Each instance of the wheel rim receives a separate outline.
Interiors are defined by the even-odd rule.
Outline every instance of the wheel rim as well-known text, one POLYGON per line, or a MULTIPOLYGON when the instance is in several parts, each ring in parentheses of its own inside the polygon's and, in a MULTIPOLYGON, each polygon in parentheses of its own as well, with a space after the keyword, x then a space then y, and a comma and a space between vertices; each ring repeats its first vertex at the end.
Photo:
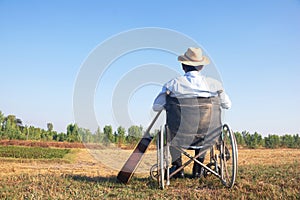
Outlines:
POLYGON ((228 125, 224 125, 223 128, 222 139, 222 143, 220 151, 221 168, 222 174, 222 178, 223 184, 227 187, 231 188, 234 184, 236 178, 237 168, 237 151, 235 138, 231 130, 228 125))

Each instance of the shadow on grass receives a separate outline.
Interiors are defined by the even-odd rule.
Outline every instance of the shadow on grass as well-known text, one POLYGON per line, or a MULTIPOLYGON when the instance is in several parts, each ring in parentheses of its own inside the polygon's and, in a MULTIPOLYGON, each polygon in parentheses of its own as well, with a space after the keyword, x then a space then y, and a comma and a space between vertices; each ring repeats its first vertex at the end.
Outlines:
POLYGON ((130 187, 135 187, 138 185, 143 186, 149 189, 159 189, 158 184, 157 182, 149 177, 150 178, 133 177, 129 183, 127 184, 125 184, 118 180, 116 176, 101 177, 103 176, 92 177, 84 175, 77 175, 69 174, 65 174, 64 177, 71 179, 78 182, 88 182, 97 184, 108 185, 113 185, 114 187, 118 187, 122 188, 125 187, 132 188, 130 187))
MULTIPOLYGON (((75 181, 82 182, 87 182, 105 185, 108 185, 120 188, 141 188, 139 187, 150 189, 155 189, 153 190, 160 189, 160 188, 157 181, 149 177, 145 178, 146 177, 133 177, 129 183, 125 184, 119 181, 116 176, 101 177, 103 176, 92 177, 84 175, 73 175, 69 174, 64 177, 69 178, 75 181)), ((193 179, 189 177, 187 177, 183 179, 171 179, 171 184, 169 187, 174 189, 174 187, 180 187, 193 188, 199 190, 204 189, 217 190, 225 187, 220 183, 218 179, 212 178, 214 179, 203 179, 205 178, 199 179, 193 179)))
POLYGON ((152 179, 148 178, 143 178, 135 177, 129 182, 131 183, 125 184, 118 180, 116 176, 111 176, 101 177, 103 176, 92 177, 84 175, 78 175, 66 174, 65 177, 68 178, 72 179, 76 181, 85 182, 92 182, 96 183, 101 182, 112 183, 124 185, 131 185, 129 184, 140 182, 145 183, 150 182, 154 182, 152 179))

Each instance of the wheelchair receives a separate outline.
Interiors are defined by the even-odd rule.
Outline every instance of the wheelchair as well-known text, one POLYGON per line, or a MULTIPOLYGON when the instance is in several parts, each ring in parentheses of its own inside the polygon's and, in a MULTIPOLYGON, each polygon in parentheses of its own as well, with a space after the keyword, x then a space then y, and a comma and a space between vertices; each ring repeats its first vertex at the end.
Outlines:
MULTIPOLYGON (((157 149, 157 164, 153 165, 150 170, 150 176, 157 181, 159 187, 162 189, 171 184, 169 180, 191 163, 198 163, 202 168, 202 175, 205 177, 212 175, 220 179, 221 183, 228 188, 232 188, 235 182, 237 174, 238 152, 235 136, 233 132, 228 124, 221 124, 221 114, 219 100, 216 98, 208 110, 204 111, 209 114, 210 122, 212 118, 216 118, 215 123, 200 122, 198 123, 200 117, 207 117, 206 114, 199 114, 203 108, 202 104, 203 100, 198 98, 184 100, 184 101, 171 97, 167 97, 167 104, 166 108, 167 116, 167 122, 165 126, 162 126, 157 135, 156 143, 157 149), (186 156, 188 160, 179 167, 175 171, 171 171, 172 159, 170 147, 175 148, 182 155, 186 156), (200 134, 197 133, 188 135, 187 138, 192 138, 187 142, 183 142, 185 135, 177 136, 178 132, 182 132, 186 133, 187 129, 191 132, 200 130, 200 134), (199 162, 199 157, 204 157, 207 152, 209 159, 208 163, 199 162), (193 156, 187 150, 197 150, 199 153, 193 156), (207 124, 210 124, 208 129, 203 131, 203 127, 207 126, 207 124), (207 133, 203 136, 203 132, 207 133)), ((207 98, 204 102, 211 101, 211 99, 207 98)))

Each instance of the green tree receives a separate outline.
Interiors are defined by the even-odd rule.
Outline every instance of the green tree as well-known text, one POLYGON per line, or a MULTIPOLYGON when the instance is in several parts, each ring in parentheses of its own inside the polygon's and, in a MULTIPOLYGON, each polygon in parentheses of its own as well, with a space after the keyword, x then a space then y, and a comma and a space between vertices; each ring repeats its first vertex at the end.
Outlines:
POLYGON ((0 111, 0 132, 2 130, 2 126, 5 118, 4 113, 3 115, 2 111, 0 111))
POLYGON ((262 135, 256 132, 255 132, 253 137, 254 137, 255 142, 257 147, 262 147, 264 145, 264 141, 262 135))
POLYGON ((118 132, 116 131, 115 130, 113 136, 114 134, 114 140, 113 138, 114 143, 116 143, 117 144, 119 140, 118 136, 118 132))
POLYGON ((8 115, 6 118, 1 112, 1 122, 2 120, 1 127, 1 138, 4 139, 25 139, 25 138, 22 132, 24 127, 22 123, 22 120, 18 118, 17 119, 15 115, 8 115))
POLYGON ((53 139, 54 137, 54 140, 62 142, 65 141, 67 141, 67 135, 65 133, 61 132, 61 133, 54 135, 53 139))
POLYGON ((42 137, 42 132, 41 128, 38 128, 34 127, 33 135, 33 139, 38 140, 40 140, 42 137))
POLYGON ((78 133, 79 131, 80 139, 81 141, 86 143, 90 143, 94 141, 93 140, 92 134, 89 129, 81 128, 79 128, 78 133))
POLYGON ((30 126, 28 129, 28 133, 26 135, 26 139, 31 140, 40 140, 42 138, 41 133, 42 135, 42 130, 39 128, 33 127, 35 126, 30 126))
POLYGON ((134 125, 128 128, 128 142, 133 143, 133 142, 137 142, 142 136, 143 130, 142 126, 138 126, 134 125))
POLYGON ((234 132, 236 138, 237 144, 238 145, 244 146, 245 144, 245 143, 243 135, 239 132, 234 132))
POLYGON ((4 122, 4 128, 6 131, 11 130, 15 130, 16 128, 16 116, 14 115, 7 115, 9 116, 5 117, 4 122))
POLYGON ((270 135, 269 133, 268 137, 265 137, 265 147, 268 148, 276 148, 280 147, 280 139, 278 135, 270 135))
POLYGON ((291 135, 287 135, 287 134, 283 136, 281 136, 281 146, 284 147, 290 148, 294 148, 296 147, 296 143, 293 136, 291 135))
POLYGON ((0 139, 5 139, 5 135, 3 129, 2 130, 4 120, 5 118, 4 113, 3 115, 2 111, 0 111, 0 139))
POLYGON ((69 124, 67 127, 67 141, 70 142, 79 142, 80 140, 78 128, 77 124, 69 124))
POLYGON ((21 119, 17 118, 16 117, 15 123, 17 128, 19 128, 19 130, 23 128, 24 127, 21 119))
POLYGON ((112 127, 111 125, 106 125, 103 130, 104 132, 104 141, 106 144, 114 141, 114 137, 112 127))
POLYGON ((296 148, 300 148, 300 139, 299 134, 297 134, 293 136, 294 138, 296 148))
POLYGON ((250 132, 243 132, 243 136, 246 146, 250 148, 259 148, 257 147, 262 146, 264 141, 263 140, 261 135, 256 132, 253 134, 248 133, 250 132))
POLYGON ((23 136, 24 134, 25 140, 28 140, 28 136, 29 130, 28 126, 24 126, 23 130, 22 131, 23 136))
POLYGON ((117 129, 118 135, 118 141, 119 145, 121 145, 125 143, 125 138, 126 140, 125 133, 125 128, 124 128, 121 126, 120 125, 117 129))
POLYGON ((46 131, 51 132, 53 131, 53 124, 51 123, 47 123, 47 128, 48 130, 46 131))
POLYGON ((5 117, 4 122, 4 131, 5 133, 7 138, 10 139, 16 139, 16 130, 17 132, 16 125, 16 119, 15 115, 7 115, 9 116, 5 117))

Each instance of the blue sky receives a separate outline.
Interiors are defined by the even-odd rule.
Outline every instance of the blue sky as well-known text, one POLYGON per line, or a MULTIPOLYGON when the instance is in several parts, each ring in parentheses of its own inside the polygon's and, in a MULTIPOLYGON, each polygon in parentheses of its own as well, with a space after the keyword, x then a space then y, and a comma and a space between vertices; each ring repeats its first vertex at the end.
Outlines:
MULTIPOLYGON (((29 1, 0 0, 0 91, 0 109, 5 115, 14 114, 23 120, 24 124, 46 128, 47 122, 52 122, 56 130, 65 132, 67 124, 74 122, 73 111, 73 97, 74 85, 81 66, 90 53, 100 44, 112 36, 131 29, 147 27, 158 27, 174 30, 193 38, 207 51, 221 75, 225 87, 233 103, 232 109, 226 112, 225 120, 237 131, 247 130, 251 132, 257 131, 264 135, 271 134, 300 133, 299 121, 300 83, 300 1, 293 0, 285 1, 276 0, 254 1, 135 1, 29 1)), ((95 111, 100 128, 109 123, 117 127, 111 108, 111 91, 123 75, 138 65, 151 62, 166 64, 181 74, 180 66, 176 61, 176 56, 161 52, 149 50, 130 54, 121 58, 114 63, 122 68, 115 67, 106 72, 95 93, 95 111)), ((129 109, 136 124, 147 125, 152 116, 150 110, 153 100, 160 89, 156 84, 139 88, 129 101, 129 109)))

